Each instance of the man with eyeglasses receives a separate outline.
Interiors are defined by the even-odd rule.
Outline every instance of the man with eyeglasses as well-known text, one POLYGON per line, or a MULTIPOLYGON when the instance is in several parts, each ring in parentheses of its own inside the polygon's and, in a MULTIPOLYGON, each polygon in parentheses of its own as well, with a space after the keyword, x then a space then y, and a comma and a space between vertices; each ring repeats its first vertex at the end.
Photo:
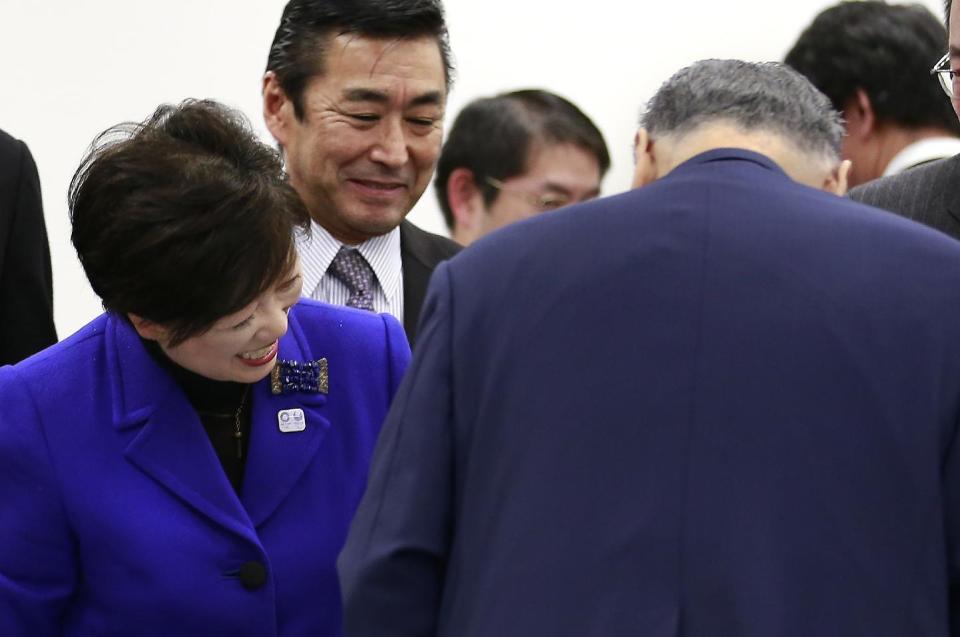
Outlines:
POLYGON ((934 14, 920 4, 906 5, 870 0, 839 3, 822 11, 803 32, 785 58, 786 63, 802 74, 827 96, 844 118, 846 130, 841 153, 844 158, 852 160, 849 183, 852 187, 886 175, 891 175, 923 163, 952 156, 960 151, 960 124, 937 86, 929 80, 927 72, 933 60, 941 54, 947 37, 945 27, 934 14))
POLYGON ((608 151, 600 130, 578 107, 564 98, 546 90, 529 89, 515 91, 473 101, 460 112, 451 128, 438 161, 435 189, 443 215, 455 241, 467 245, 494 230, 514 222, 599 196, 602 178, 611 164, 608 151))
MULTIPOLYGON (((855 200, 888 210, 935 228, 956 238, 960 238, 960 210, 955 203, 960 190, 960 154, 950 158, 926 164, 896 175, 884 177, 851 190, 849 196, 855 200)), ((931 84, 939 84, 946 96, 941 96, 945 103, 951 103, 953 110, 960 114, 960 86, 955 71, 960 71, 960 12, 951 10, 951 0, 946 0, 945 7, 949 35, 948 52, 924 75, 931 84)))

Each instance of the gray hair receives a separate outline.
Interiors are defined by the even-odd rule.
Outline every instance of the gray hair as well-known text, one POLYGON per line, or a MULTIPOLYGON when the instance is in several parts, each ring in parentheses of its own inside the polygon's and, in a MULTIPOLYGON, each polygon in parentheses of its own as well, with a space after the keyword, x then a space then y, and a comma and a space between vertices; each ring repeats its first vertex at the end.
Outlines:
POLYGON ((710 59, 697 62, 679 71, 663 84, 649 102, 641 118, 641 124, 653 137, 682 135, 707 122, 729 122, 745 131, 763 131, 781 135, 803 151, 834 161, 838 159, 844 129, 840 115, 833 109, 830 100, 801 75, 783 64, 773 62, 755 63, 733 60, 710 59))

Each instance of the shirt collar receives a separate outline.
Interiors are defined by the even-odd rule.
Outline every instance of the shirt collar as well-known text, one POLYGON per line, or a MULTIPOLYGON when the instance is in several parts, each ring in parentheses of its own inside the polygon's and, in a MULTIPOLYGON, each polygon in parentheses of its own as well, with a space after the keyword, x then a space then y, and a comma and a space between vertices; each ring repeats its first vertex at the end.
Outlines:
MULTIPOLYGON (((339 250, 344 244, 335 238, 315 220, 311 220, 310 237, 298 233, 296 240, 297 247, 301 260, 304 296, 310 296, 317 287, 339 250)), ((371 238, 354 247, 363 255, 373 270, 378 282, 386 297, 391 298, 401 283, 402 263, 400 251, 400 235, 399 226, 387 233, 371 238)))
POLYGON ((950 157, 960 153, 960 139, 953 137, 937 137, 922 139, 905 147, 891 159, 884 171, 883 176, 896 174, 916 165, 927 162, 950 157))

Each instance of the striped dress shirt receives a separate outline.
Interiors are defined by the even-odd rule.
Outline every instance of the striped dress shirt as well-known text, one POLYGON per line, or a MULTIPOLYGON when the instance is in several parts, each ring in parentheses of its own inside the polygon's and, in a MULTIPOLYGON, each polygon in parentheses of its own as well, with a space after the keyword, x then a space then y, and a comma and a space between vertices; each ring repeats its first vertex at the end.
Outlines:
MULTIPOLYGON (((345 305, 351 293, 346 285, 327 271, 331 263, 343 244, 315 221, 311 221, 311 236, 299 235, 296 241, 303 277, 303 296, 341 306, 345 305)), ((375 284, 373 292, 374 311, 394 315, 402 324, 404 307, 399 227, 390 232, 370 239, 356 246, 349 246, 357 249, 370 265, 375 275, 375 284)))

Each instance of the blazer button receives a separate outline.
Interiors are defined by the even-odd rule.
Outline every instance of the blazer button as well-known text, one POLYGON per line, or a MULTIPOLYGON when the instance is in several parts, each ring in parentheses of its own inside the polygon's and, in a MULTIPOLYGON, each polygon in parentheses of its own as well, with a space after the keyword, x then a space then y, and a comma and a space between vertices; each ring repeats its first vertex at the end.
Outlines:
POLYGON ((260 563, 256 561, 250 561, 242 565, 239 572, 239 579, 244 588, 248 590, 255 590, 263 586, 266 581, 267 574, 264 566, 260 563))

